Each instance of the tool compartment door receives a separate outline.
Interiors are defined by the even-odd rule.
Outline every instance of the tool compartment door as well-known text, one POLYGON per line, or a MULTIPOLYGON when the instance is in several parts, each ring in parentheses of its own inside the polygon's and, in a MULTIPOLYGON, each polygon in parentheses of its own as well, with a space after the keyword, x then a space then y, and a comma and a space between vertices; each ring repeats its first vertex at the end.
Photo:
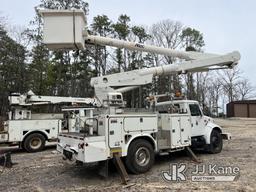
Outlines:
POLYGON ((186 146, 191 145, 191 121, 189 116, 181 116, 180 119, 180 126, 181 140, 181 144, 182 146, 186 146))
POLYGON ((177 116, 173 116, 169 119, 171 120, 170 122, 171 126, 170 124, 171 130, 171 148, 175 148, 180 147, 181 143, 180 134, 180 118, 177 116))
POLYGON ((138 116, 128 116, 124 117, 124 131, 126 132, 151 131, 157 131, 157 116, 155 115, 150 115, 152 116, 146 115, 142 115, 138 116))
POLYGON ((108 120, 108 137, 109 147, 112 148, 117 148, 121 146, 122 140, 122 125, 123 118, 110 117, 108 120))
POLYGON ((170 119, 171 135, 171 148, 175 148, 188 146, 191 145, 191 127, 190 116, 181 114, 177 115, 171 115, 170 119))

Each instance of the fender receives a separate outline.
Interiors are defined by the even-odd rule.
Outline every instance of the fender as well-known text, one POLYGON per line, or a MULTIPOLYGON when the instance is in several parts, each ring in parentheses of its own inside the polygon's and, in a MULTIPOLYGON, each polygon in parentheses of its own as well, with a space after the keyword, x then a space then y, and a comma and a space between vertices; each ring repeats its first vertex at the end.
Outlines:
POLYGON ((141 134, 132 135, 132 136, 129 140, 128 142, 124 147, 122 151, 122 156, 127 156, 128 149, 132 141, 134 141, 136 139, 142 138, 142 139, 146 137, 148 140, 153 141, 151 142, 155 145, 153 147, 155 152, 157 152, 157 143, 155 139, 149 134, 151 133, 139 133, 141 134))
POLYGON ((46 140, 50 139, 48 137, 48 133, 44 130, 30 130, 32 131, 28 131, 23 137, 22 141, 24 141, 27 136, 34 133, 38 133, 42 134, 45 138, 46 140))
POLYGON ((208 123, 205 127, 205 132, 204 136, 206 143, 206 144, 210 144, 210 137, 213 129, 216 129, 220 131, 221 134, 222 132, 222 131, 221 127, 214 123, 210 122, 208 122, 208 123))

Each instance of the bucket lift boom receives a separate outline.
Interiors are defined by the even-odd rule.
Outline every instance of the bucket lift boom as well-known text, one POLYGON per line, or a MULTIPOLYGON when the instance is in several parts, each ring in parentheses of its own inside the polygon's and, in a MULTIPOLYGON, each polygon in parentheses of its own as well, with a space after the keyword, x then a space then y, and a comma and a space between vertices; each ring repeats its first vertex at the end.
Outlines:
POLYGON ((183 61, 179 63, 143 69, 136 70, 97 77, 91 78, 91 84, 95 89, 95 94, 101 104, 106 99, 109 92, 125 92, 133 89, 141 85, 144 85, 152 82, 152 77, 156 75, 169 74, 183 74, 189 72, 199 72, 217 69, 230 68, 237 64, 240 59, 240 54, 237 50, 224 55, 187 51, 179 51, 171 49, 127 41, 111 38, 92 35, 89 34, 87 28, 87 20, 83 11, 75 9, 73 10, 40 10, 44 20, 44 43, 47 45, 49 49, 84 49, 86 45, 91 44, 121 48, 125 48, 134 51, 139 51, 179 58, 183 60, 183 61))

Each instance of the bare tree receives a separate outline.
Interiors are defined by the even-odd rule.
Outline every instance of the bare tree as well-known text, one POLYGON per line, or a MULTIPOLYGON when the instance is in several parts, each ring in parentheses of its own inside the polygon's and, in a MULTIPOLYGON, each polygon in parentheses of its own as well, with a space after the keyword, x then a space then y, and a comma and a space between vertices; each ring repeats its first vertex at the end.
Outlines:
POLYGON ((12 26, 8 27, 8 34, 18 43, 22 45, 28 49, 31 48, 29 45, 31 41, 31 40, 26 33, 27 33, 26 29, 27 30, 25 26, 14 25, 16 26, 12 26))
POLYGON ((204 109, 206 106, 206 100, 208 89, 210 83, 209 83, 211 80, 210 76, 208 72, 203 72, 205 73, 197 73, 196 76, 196 100, 200 102, 202 105, 204 109))
MULTIPOLYGON (((158 46, 173 49, 177 49, 181 44, 181 34, 183 29, 183 25, 178 21, 174 21, 167 19, 169 20, 164 20, 152 25, 151 31, 150 34, 152 37, 153 43, 158 46)), ((175 60, 175 58, 164 56, 164 58, 163 62, 166 64, 170 64, 174 62, 175 60)))
POLYGON ((237 84, 236 90, 238 95, 238 99, 243 100, 248 99, 254 97, 255 97, 254 87, 251 84, 248 79, 245 78, 240 80, 239 81, 237 84))
POLYGON ((223 92, 224 90, 225 95, 227 95, 229 103, 230 102, 236 99, 237 99, 238 95, 237 94, 236 89, 242 73, 240 69, 236 67, 232 68, 234 69, 230 69, 224 70, 222 71, 217 73, 220 79, 220 82, 223 87, 223 92))
POLYGON ((210 80, 208 90, 209 88, 209 93, 208 97, 209 103, 210 112, 213 113, 215 113, 218 117, 219 111, 219 101, 221 97, 221 94, 223 90, 222 88, 223 88, 222 84, 218 76, 217 78, 216 76, 211 79, 210 80))
MULTIPOLYGON (((181 44, 181 34, 183 29, 183 25, 181 23, 177 21, 168 20, 164 20, 154 24, 153 24, 150 30, 151 39, 151 43, 156 45, 156 46, 168 48, 173 49, 177 49, 181 44)), ((162 76, 157 79, 158 91, 158 93, 173 92, 174 92, 181 89, 180 79, 178 75, 165 75, 167 76, 162 76)), ((168 56, 161 56, 153 54, 152 53, 156 65, 167 64, 171 64, 175 62, 176 58, 168 56)))

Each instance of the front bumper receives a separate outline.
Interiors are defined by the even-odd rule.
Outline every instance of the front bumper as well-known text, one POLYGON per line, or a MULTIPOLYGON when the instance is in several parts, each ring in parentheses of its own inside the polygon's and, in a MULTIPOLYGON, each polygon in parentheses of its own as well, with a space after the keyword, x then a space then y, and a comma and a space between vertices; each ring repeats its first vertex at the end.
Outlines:
POLYGON ((232 136, 230 133, 221 133, 223 141, 224 140, 231 140, 232 136))

